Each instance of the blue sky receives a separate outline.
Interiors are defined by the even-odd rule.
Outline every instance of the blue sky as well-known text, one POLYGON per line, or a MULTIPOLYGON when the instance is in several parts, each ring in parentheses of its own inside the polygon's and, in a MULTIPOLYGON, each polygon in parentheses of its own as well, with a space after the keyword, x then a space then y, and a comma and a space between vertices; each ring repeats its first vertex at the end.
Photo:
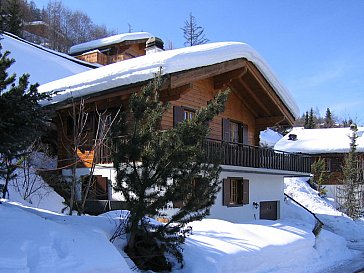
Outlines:
MULTIPOLYGON (((174 48, 183 47, 184 40, 181 29, 190 12, 196 17, 198 24, 204 27, 206 36, 211 42, 226 41, 235 41, 246 42, 256 49, 268 63, 278 77, 291 92, 302 113, 311 107, 318 108, 323 116, 328 106, 341 119, 350 117, 364 126, 364 0, 307 0, 303 1, 283 0, 267 0, 263 1, 253 0, 181 0, 177 1, 155 0, 124 1, 110 0, 63 0, 64 5, 72 9, 84 11, 98 24, 103 24, 119 33, 128 32, 128 23, 132 26, 133 31, 147 31, 163 39, 166 45, 171 41, 174 48)), ((49 0, 34 0, 38 7, 46 5, 49 0)))

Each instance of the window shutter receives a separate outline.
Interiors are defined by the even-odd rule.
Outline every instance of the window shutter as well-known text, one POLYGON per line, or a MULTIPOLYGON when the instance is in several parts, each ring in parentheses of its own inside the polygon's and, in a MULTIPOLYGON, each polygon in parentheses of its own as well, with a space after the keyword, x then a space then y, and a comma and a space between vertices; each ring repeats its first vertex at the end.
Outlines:
POLYGON ((249 144, 248 135, 248 126, 245 124, 242 125, 243 129, 243 137, 242 141, 243 139, 243 144, 249 144))
POLYGON ((237 192, 238 196, 237 200, 237 204, 243 204, 244 202, 243 203, 244 198, 243 193, 243 180, 238 180, 238 185, 237 192))
POLYGON ((173 123, 174 127, 175 127, 177 123, 182 122, 184 119, 184 108, 181 106, 174 106, 173 109, 173 123))
POLYGON ((245 204, 249 204, 249 180, 245 179, 243 181, 243 187, 242 185, 243 191, 243 202, 241 203, 245 204))
POLYGON ((223 204, 224 206, 228 206, 230 202, 230 179, 223 179, 223 204))
POLYGON ((228 119, 224 119, 223 117, 222 122, 222 140, 225 141, 230 141, 230 121, 228 119))

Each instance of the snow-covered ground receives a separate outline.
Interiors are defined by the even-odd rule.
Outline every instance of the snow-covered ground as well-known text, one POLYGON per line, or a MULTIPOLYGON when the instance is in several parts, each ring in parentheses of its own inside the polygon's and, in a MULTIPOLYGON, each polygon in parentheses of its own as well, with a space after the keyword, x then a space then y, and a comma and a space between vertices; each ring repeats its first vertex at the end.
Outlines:
MULTIPOLYGON (((185 265, 181 270, 177 265, 173 272, 188 273, 271 272, 327 272, 342 272, 340 268, 347 269, 348 261, 352 264, 359 259, 360 252, 352 250, 357 246, 364 245, 364 221, 355 222, 338 212, 305 183, 302 179, 286 179, 286 193, 311 210, 324 222, 325 226, 317 238, 313 234, 314 218, 302 208, 288 200, 284 203, 282 219, 278 221, 261 220, 236 224, 216 219, 208 219, 192 223, 193 233, 187 239, 184 248, 185 265)), ((1 234, 0 239, 0 272, 76 272, 131 272, 132 263, 123 251, 117 249, 109 240, 118 222, 120 211, 99 216, 68 216, 32 207, 16 202, 2 200, 0 207, 1 234)), ((52 203, 61 203, 53 195, 44 197, 47 201, 31 205, 46 208, 52 203)), ((54 208, 61 208, 63 204, 52 204, 54 208)), ((118 242, 120 246, 125 243, 125 239, 118 242)), ((11 200, 15 193, 10 193, 11 200)))

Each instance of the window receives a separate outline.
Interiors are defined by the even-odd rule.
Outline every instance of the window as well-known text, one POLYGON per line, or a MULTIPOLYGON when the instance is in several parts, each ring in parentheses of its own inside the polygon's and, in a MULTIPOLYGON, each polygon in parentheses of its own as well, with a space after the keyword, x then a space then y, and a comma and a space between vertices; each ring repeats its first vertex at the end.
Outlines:
POLYGON ((239 143, 248 144, 248 126, 245 124, 229 120, 230 119, 223 119, 222 122, 223 131, 222 129, 223 136, 222 137, 223 140, 228 142, 239 143))
POLYGON ((342 170, 343 158, 331 158, 330 166, 331 170, 331 172, 340 172, 342 170))
POLYGON ((176 124, 185 120, 189 121, 190 120, 192 119, 195 114, 195 110, 186 107, 180 106, 174 106, 173 109, 173 123, 175 127, 176 125, 176 124))
POLYGON ((244 142, 243 141, 242 124, 241 124, 234 122, 230 122, 229 142, 240 143, 244 142))
POLYGON ((184 110, 184 120, 190 121, 193 117, 195 114, 195 112, 191 110, 185 109, 184 110))
POLYGON ((339 158, 335 157, 336 158, 325 158, 325 171, 328 172, 340 172, 342 170, 343 158, 339 158))
POLYGON ((241 178, 228 178, 223 180, 223 205, 226 206, 237 206, 247 204, 249 204, 249 180, 241 178))

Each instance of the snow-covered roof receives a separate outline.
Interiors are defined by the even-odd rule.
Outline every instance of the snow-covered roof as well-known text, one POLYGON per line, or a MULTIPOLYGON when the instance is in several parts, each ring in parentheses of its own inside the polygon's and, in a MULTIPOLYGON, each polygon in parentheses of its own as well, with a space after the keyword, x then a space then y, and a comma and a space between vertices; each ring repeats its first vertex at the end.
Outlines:
POLYGON ((26 22, 23 24, 28 25, 45 25, 49 26, 46 22, 42 21, 34 21, 30 22, 26 22))
MULTIPOLYGON (((335 128, 313 129, 305 129, 301 127, 296 127, 275 144, 274 149, 289 152, 298 152, 310 154, 318 154, 341 153, 345 153, 349 152, 350 146, 350 137, 353 131, 349 128, 335 128), (297 135, 297 140, 289 140, 289 135, 297 135)), ((357 150, 359 152, 364 152, 364 127, 358 127, 357 150)))
POLYGON ((162 69, 162 74, 168 74, 211 65, 241 58, 245 58, 254 63, 271 85, 277 94, 296 118, 299 114, 299 109, 290 93, 278 79, 265 61, 253 48, 246 44, 237 42, 222 42, 201 45, 178 49, 160 52, 139 57, 112 64, 50 83, 39 87, 40 92, 57 91, 58 93, 50 103, 57 103, 72 97, 82 97, 94 93, 151 79, 162 69))
POLYGON ((279 141, 282 137, 282 135, 281 134, 269 128, 265 130, 260 132, 260 145, 262 146, 269 147, 273 147, 277 141, 279 141))
POLYGON ((87 42, 72 46, 69 51, 70 54, 76 54, 82 52, 87 51, 106 46, 117 43, 120 43, 124 41, 130 41, 134 40, 147 39, 153 36, 151 34, 147 32, 134 32, 132 33, 127 33, 115 35, 108 37, 87 42))
POLYGON ((43 84, 79 73, 87 71, 92 68, 99 67, 98 65, 93 65, 70 56, 29 42, 9 33, 4 33, 1 37, 0 42, 3 48, 2 53, 7 50, 11 52, 9 56, 10 58, 14 58, 16 62, 8 69, 8 74, 16 73, 18 77, 25 73, 30 74, 30 82, 33 83, 38 82, 39 84, 43 84))

